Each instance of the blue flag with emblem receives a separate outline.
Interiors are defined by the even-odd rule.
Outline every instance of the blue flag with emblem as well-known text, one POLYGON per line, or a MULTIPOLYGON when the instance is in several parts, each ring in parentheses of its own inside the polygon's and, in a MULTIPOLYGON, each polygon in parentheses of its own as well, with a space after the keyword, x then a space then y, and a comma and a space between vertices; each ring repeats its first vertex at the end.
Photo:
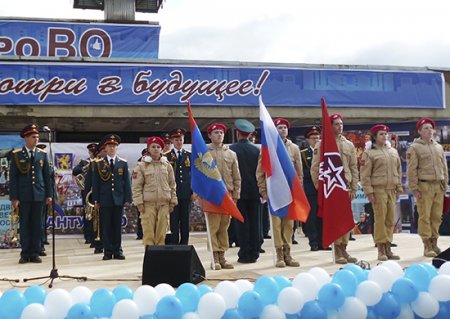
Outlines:
POLYGON ((244 223, 243 217, 239 211, 226 188, 225 184, 223 180, 216 164, 204 141, 200 131, 196 123, 191 110, 190 102, 188 102, 188 109, 192 143, 191 166, 191 183, 193 192, 201 196, 203 209, 206 213, 225 214, 230 215, 244 223))

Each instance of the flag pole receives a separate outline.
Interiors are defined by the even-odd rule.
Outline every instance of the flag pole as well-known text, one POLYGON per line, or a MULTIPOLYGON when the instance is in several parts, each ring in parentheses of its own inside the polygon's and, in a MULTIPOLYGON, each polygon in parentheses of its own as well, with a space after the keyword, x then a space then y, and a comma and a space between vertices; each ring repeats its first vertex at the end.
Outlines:
POLYGON ((332 248, 332 260, 333 264, 336 264, 335 251, 335 245, 333 241, 332 248))
MULTIPOLYGON (((272 242, 271 249, 272 247, 272 251, 273 263, 275 267, 276 265, 276 255, 275 238, 273 228, 272 214, 271 214, 269 210, 270 231, 271 231, 272 242)), ((268 210, 270 209, 269 206, 268 201, 266 201, 268 206, 268 210)))
POLYGON ((210 213, 204 212, 205 219, 207 232, 208 244, 210 249, 211 267, 212 270, 216 270, 215 265, 214 258, 214 254, 212 244, 212 240, 209 228, 209 223, 208 214, 210 213))

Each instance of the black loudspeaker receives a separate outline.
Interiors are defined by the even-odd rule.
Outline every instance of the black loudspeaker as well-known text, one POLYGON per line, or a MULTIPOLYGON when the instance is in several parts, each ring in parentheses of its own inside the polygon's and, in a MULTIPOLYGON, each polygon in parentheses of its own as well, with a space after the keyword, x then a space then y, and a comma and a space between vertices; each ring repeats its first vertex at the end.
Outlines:
POLYGON ((174 287, 177 287, 182 284, 188 282, 195 284, 199 283, 205 279, 205 271, 195 250, 192 245, 166 245, 164 246, 147 246, 144 258, 142 278, 142 285, 148 285, 155 286, 161 283, 167 283, 174 287))
POLYGON ((433 258, 432 263, 435 268, 440 268, 442 264, 443 264, 448 261, 450 261, 450 248, 449 248, 444 251, 443 251, 437 256, 433 258))

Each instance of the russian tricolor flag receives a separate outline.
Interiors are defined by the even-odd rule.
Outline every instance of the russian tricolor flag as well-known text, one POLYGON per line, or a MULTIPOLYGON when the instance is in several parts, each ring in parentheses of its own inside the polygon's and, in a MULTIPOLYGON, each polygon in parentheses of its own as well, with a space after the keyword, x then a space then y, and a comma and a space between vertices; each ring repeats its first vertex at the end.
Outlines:
POLYGON ((276 216, 306 222, 310 210, 310 206, 303 189, 302 184, 296 172, 292 161, 272 119, 265 106, 260 95, 259 99, 260 109, 261 141, 261 167, 266 176, 267 193, 270 212, 276 216))

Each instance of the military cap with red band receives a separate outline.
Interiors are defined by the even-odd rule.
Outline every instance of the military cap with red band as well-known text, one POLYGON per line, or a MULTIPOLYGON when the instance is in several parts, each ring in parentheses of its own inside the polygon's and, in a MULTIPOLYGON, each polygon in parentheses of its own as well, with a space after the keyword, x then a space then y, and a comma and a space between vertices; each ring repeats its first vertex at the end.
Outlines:
POLYGON ((209 125, 207 129, 207 133, 209 134, 213 131, 216 130, 222 130, 225 134, 227 130, 227 128, 224 124, 218 123, 213 123, 209 125))
POLYGON ((119 136, 115 134, 109 134, 105 136, 102 141, 101 144, 107 145, 108 144, 114 144, 119 145, 121 142, 121 140, 119 136))
POLYGON ((376 124, 378 125, 374 125, 370 130, 371 134, 375 134, 379 131, 384 131, 389 132, 390 130, 391 129, 387 126, 382 124, 376 124))
POLYGON ((160 145, 161 148, 164 148, 164 140, 159 137, 155 136, 151 136, 153 137, 149 137, 146 142, 148 146, 149 145, 153 143, 157 143, 156 144, 160 145))
POLYGON ((320 135, 321 133, 321 131, 319 127, 317 126, 313 126, 306 131, 304 136, 307 138, 309 138, 309 136, 314 135, 320 135))
POLYGON ((341 114, 337 113, 333 114, 330 117, 330 122, 332 123, 334 120, 339 119, 343 120, 343 116, 341 114))
POLYGON ((34 134, 39 134, 39 127, 35 124, 30 124, 32 125, 27 125, 27 126, 23 128, 20 134, 21 137, 23 138, 29 135, 34 134))
POLYGON ((173 138, 178 137, 184 136, 186 134, 186 130, 182 128, 180 128, 170 131, 169 135, 173 138))
POLYGON ((432 119, 428 118, 423 118, 419 120, 416 125, 416 129, 418 129, 423 125, 427 123, 431 124, 434 129, 435 127, 435 123, 432 119))
POLYGON ((165 133, 161 135, 162 140, 165 142, 167 141, 171 143, 171 137, 169 133, 165 133))
POLYGON ((276 127, 280 125, 286 125, 288 129, 289 127, 290 129, 290 122, 286 119, 282 118, 278 118, 274 120, 274 123, 276 127))

